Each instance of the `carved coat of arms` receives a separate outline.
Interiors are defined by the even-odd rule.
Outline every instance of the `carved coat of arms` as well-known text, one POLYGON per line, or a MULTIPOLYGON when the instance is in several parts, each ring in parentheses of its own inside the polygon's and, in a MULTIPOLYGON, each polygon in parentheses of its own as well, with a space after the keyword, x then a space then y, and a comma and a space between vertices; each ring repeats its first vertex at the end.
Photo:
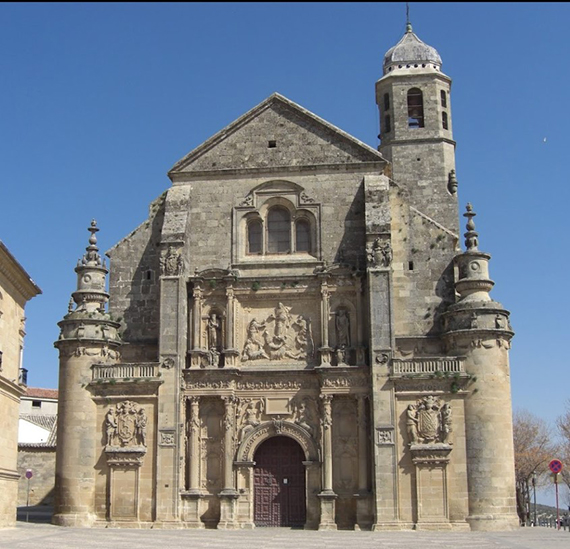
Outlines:
POLYGON ((429 395, 420 400, 415 404, 410 404, 407 409, 406 415, 407 415, 406 423, 409 441, 409 445, 416 444, 431 444, 442 443, 449 444, 448 438, 451 431, 451 406, 435 396, 429 395))
POLYGON ((106 438, 106 443, 108 447, 127 447, 146 446, 147 417, 144 409, 137 404, 131 401, 125 401, 118 404, 107 412, 105 424, 106 438))

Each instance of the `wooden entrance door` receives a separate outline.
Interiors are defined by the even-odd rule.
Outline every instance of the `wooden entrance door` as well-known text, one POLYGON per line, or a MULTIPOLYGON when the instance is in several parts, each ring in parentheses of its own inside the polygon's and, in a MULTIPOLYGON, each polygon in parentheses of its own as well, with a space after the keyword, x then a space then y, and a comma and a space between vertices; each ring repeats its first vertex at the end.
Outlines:
POLYGON ((289 437, 277 436, 269 439, 260 445, 255 454, 254 460, 256 464, 254 470, 254 521, 256 526, 281 527, 287 527, 304 526, 306 519, 305 492, 305 468, 302 462, 305 458, 303 450, 297 442, 289 437))

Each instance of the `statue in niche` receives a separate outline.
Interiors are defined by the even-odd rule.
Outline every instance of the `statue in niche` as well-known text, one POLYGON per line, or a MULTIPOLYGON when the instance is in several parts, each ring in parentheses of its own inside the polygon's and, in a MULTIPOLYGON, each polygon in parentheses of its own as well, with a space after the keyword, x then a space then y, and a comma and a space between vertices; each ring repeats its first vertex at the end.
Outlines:
POLYGON ((248 324, 247 334, 247 338, 242 355, 242 360, 254 360, 262 358, 269 359, 269 357, 264 350, 264 342, 261 335, 261 331, 265 329, 266 323, 259 323, 255 318, 248 324))
POLYGON ((312 436, 313 432, 311 425, 313 419, 309 409, 308 403, 308 399, 303 399, 300 403, 296 409, 294 423, 298 425, 308 431, 312 436))
POLYGON ((117 419, 115 413, 115 409, 110 408, 106 415, 105 423, 106 443, 107 446, 114 446, 115 441, 117 434, 117 419))
MULTIPOLYGON (((247 404, 246 408, 244 412, 244 426, 241 432, 240 441, 244 439, 247 434, 260 424, 260 410, 257 403, 251 400, 247 404)), ((263 408, 263 405, 260 401, 261 408, 263 408)))
POLYGON ((338 309, 335 320, 336 339, 337 347, 341 348, 350 346, 350 320, 347 310, 340 308, 342 309, 338 309))
POLYGON ((211 349, 213 348, 218 349, 221 347, 221 322, 220 317, 214 312, 209 315, 207 322, 207 332, 208 348, 211 349))
POLYGON ((409 441, 409 445, 416 444, 418 440, 418 418, 417 405, 413 404, 409 404, 407 408, 406 413, 406 427, 409 441))

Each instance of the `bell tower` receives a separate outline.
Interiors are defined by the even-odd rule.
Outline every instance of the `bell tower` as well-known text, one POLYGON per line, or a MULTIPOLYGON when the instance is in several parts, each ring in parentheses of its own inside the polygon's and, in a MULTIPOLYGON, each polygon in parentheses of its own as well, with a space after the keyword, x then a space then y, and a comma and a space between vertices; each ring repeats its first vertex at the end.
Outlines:
POLYGON ((419 39, 408 21, 405 33, 401 40, 385 54, 383 65, 383 76, 376 82, 376 102, 378 106, 380 119, 379 150, 392 165, 392 178, 396 184, 409 192, 411 205, 458 235, 457 181, 455 174, 455 143, 453 139, 450 97, 451 79, 441 71, 442 60, 437 51, 419 39))

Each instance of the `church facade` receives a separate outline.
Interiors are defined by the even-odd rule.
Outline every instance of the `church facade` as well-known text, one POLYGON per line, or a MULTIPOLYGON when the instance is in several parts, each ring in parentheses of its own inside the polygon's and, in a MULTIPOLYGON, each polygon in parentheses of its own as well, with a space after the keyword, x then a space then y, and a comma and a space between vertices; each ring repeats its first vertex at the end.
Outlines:
POLYGON ((513 334, 507 311, 490 297, 489 254, 479 250, 472 206, 466 206, 465 252, 461 250, 449 77, 442 72, 438 51, 422 42, 408 25, 405 35, 384 57, 383 75, 376 84, 382 144, 375 150, 277 93, 273 95, 181 159, 168 173, 173 186, 151 204, 148 220, 108 251, 110 270, 97 248, 97 224, 92 221, 87 251, 77 265, 77 284, 59 335, 60 372, 55 524, 72 526, 141 526, 195 528, 303 527, 313 529, 451 529, 496 530, 517 527, 508 352, 513 334))

